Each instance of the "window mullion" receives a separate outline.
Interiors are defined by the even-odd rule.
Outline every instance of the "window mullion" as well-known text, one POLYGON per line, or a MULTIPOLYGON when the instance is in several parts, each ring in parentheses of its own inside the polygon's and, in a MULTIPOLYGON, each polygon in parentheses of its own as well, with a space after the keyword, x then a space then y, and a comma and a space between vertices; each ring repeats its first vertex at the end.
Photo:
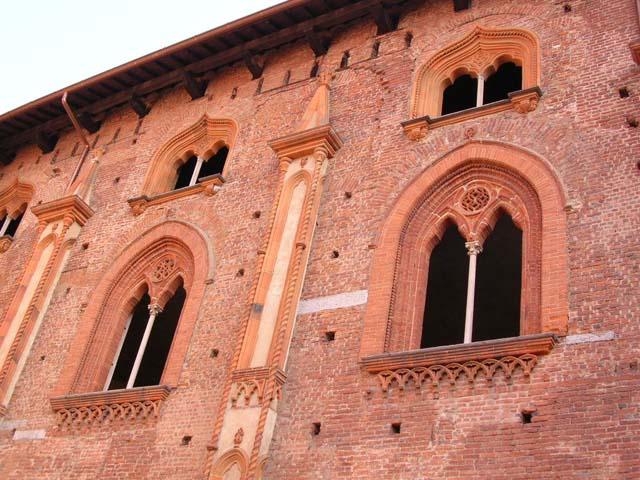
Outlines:
POLYGON ((476 107, 479 107, 483 105, 484 95, 484 88, 485 80, 483 75, 478 75, 477 90, 476 107))
POLYGON ((104 391, 108 390, 111 383, 120 354, 126 337, 133 317, 132 313, 128 318, 118 346, 111 366, 104 386, 104 391))
POLYGON ((482 251, 482 245, 477 241, 465 242, 465 244, 469 257, 469 269, 468 276, 467 295, 465 319, 464 343, 471 343, 472 341, 475 292, 476 273, 477 263, 477 257, 482 251))
POLYGON ((126 387, 128 389, 132 388, 135 382, 141 363, 149 338, 155 320, 157 316, 162 310, 158 304, 151 304, 149 308, 150 315, 139 347, 136 356, 126 387))
POLYGON ((0 237, 5 235, 6 232, 10 223, 12 220, 10 216, 8 215, 6 215, 0 227, 0 237))
POLYGON ((194 168, 194 170, 189 184, 190 186, 194 185, 197 181, 203 162, 203 158, 199 156, 197 158, 197 162, 194 168))

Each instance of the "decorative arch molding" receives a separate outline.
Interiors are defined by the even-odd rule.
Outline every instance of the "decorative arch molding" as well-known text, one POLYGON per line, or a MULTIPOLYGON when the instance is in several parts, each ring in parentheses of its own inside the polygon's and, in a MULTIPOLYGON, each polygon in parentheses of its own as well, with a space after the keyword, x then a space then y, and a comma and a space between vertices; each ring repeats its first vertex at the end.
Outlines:
POLYGON ((236 447, 229 450, 218 459, 212 470, 209 480, 225 480, 225 474, 236 464, 241 474, 241 478, 245 478, 247 471, 249 462, 246 454, 241 449, 236 447))
POLYGON ((361 357, 395 351, 419 348, 419 338, 415 338, 417 329, 421 327, 430 252, 449 223, 454 223, 467 240, 483 240, 489 234, 501 212, 507 212, 523 231, 523 305, 521 334, 566 333, 568 310, 568 287, 565 203, 565 196, 558 178, 546 162, 532 153, 507 145, 490 142, 470 142, 450 152, 435 162, 405 188, 393 205, 381 230, 372 266, 369 295, 361 346, 361 357), (469 200, 466 196, 475 189, 476 197, 469 200))
POLYGON ((4 217, 7 214, 14 217, 24 212, 32 197, 35 191, 34 187, 30 184, 22 182, 18 179, 17 179, 6 188, 0 192, 0 218, 4 217))
POLYGON ((200 232, 184 223, 169 221, 153 227, 135 240, 122 251, 104 274, 89 301, 74 342, 76 347, 71 350, 57 390, 58 394, 94 392, 102 389, 112 360, 117 349, 120 338, 115 332, 122 332, 128 316, 133 307, 146 291, 161 307, 182 283, 187 293, 186 299, 161 381, 162 385, 175 385, 178 381, 186 350, 196 321, 208 274, 210 260, 207 242, 200 232))
POLYGON ((469 73, 486 75, 492 73, 503 61, 512 61, 522 67, 523 79, 522 91, 537 87, 540 82, 540 54, 539 41, 534 33, 523 29, 491 29, 477 26, 467 36, 443 49, 419 68, 415 81, 410 105, 411 119, 425 116, 436 117, 440 115, 443 89, 461 74, 469 73))
POLYGON ((161 147, 153 156, 143 186, 142 195, 151 196, 166 192, 172 189, 175 183, 177 169, 193 155, 205 157, 212 156, 221 148, 226 145, 231 152, 238 129, 236 122, 230 119, 217 119, 211 118, 205 114, 194 124, 176 135, 161 147))

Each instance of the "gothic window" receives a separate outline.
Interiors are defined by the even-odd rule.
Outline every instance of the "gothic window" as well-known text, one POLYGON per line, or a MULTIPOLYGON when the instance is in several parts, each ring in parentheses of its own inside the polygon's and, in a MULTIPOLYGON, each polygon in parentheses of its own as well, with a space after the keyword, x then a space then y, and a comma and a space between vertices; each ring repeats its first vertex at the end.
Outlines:
POLYGON ((425 348, 518 336, 520 331, 522 233, 507 214, 503 213, 500 217, 487 240, 481 245, 478 241, 466 242, 459 233, 456 224, 449 225, 440 241, 433 250, 429 262, 429 270, 422 333, 421 348, 425 348))
POLYGON ((562 188, 547 164, 537 157, 514 148, 497 144, 471 142, 437 161, 410 184, 397 200, 383 227, 376 245, 361 352, 364 357, 381 353, 406 352, 448 345, 459 345, 567 331, 567 311, 566 229, 562 188))
POLYGON ((177 169, 177 177, 175 189, 192 186, 203 179, 213 175, 222 175, 229 149, 226 145, 219 148, 216 153, 205 158, 201 156, 192 155, 181 165, 177 169))
POLYGON ((496 30, 477 27, 463 38, 440 51, 419 68, 414 84, 411 102, 411 119, 401 123, 411 139, 416 140, 423 137, 428 130, 473 118, 512 109, 520 113, 525 113, 535 110, 542 93, 539 87, 540 67, 538 39, 529 31, 518 29, 496 30), (448 115, 469 110, 458 115, 448 115))
POLYGON ((163 308, 158 303, 151 303, 151 299, 146 292, 135 306, 127 319, 121 339, 105 385, 105 390, 110 390, 145 386, 158 385, 160 381, 186 296, 184 289, 181 284, 163 308))
POLYGON ((0 217, 0 237, 5 235, 10 237, 14 237, 21 221, 23 216, 24 212, 20 212, 22 213, 17 213, 12 216, 8 214, 8 213, 4 215, 4 218, 0 217))

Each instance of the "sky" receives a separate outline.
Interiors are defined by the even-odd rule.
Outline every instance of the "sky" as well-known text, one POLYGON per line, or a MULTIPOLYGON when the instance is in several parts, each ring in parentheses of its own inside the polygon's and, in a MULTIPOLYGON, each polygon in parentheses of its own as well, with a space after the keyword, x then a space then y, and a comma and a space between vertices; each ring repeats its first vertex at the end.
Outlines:
POLYGON ((0 114, 1 114, 94 75, 180 41, 281 2, 281 0, 86 0, 16 0, 3 5, 0 22, 0 114))

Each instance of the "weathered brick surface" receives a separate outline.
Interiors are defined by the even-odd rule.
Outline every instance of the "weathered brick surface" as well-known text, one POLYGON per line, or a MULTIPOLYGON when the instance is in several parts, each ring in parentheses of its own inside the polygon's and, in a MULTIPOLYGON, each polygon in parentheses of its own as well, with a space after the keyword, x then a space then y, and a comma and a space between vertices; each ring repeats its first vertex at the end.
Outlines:
MULTIPOLYGON (((401 19, 399 30, 380 37, 380 57, 369 59, 376 26, 368 20, 349 25, 334 39, 320 71, 337 70, 344 50, 351 51, 351 67, 338 71, 332 85, 331 122, 345 144, 331 162, 302 295, 304 299, 368 289, 375 241, 388 212, 405 187, 437 159, 467 141, 463 132, 473 126, 476 140, 492 140, 530 150, 546 160, 562 182, 568 201, 580 207, 567 213, 569 278, 569 334, 616 332, 614 340, 576 344, 561 343, 538 364, 529 380, 518 373, 513 379, 442 386, 437 397, 428 389, 382 394, 374 376, 362 371, 358 363, 366 305, 299 315, 288 360, 287 378, 266 475, 269 479, 424 479, 640 478, 640 370, 640 308, 636 299, 640 267, 639 135, 624 119, 640 112, 640 73, 627 47, 640 34, 633 0, 571 0, 572 12, 564 13, 562 2, 480 0, 470 10, 454 14, 449 1, 431 1, 401 19), (475 26, 528 28, 540 38, 543 98, 536 111, 523 115, 510 111, 434 130, 421 142, 409 141, 399 125, 407 119, 412 77, 418 66, 443 47, 463 37, 475 26), (518 414, 525 407, 536 408, 532 423, 523 425, 518 414), (311 422, 322 422, 321 435, 311 436, 311 422), (630 98, 619 98, 620 86, 629 86, 630 98), (391 433, 392 422, 402 422, 401 434, 391 433), (405 32, 413 32, 413 45, 405 47, 405 32), (324 338, 327 330, 337 331, 333 343, 324 338)), ((183 89, 170 90, 155 100, 150 114, 141 121, 128 109, 111 114, 91 140, 105 148, 91 205, 97 213, 85 225, 60 280, 0 430, 0 478, 13 479, 199 479, 242 316, 246 314, 257 249, 262 245, 278 177, 278 161, 266 142, 292 132, 316 86, 307 78, 313 64, 313 52, 302 42, 270 53, 260 95, 257 82, 241 64, 218 72, 203 99, 192 101, 183 89), (73 343, 94 288, 121 251, 143 232, 171 218, 195 225, 209 237, 214 255, 214 282, 207 285, 176 389, 170 394, 156 423, 111 426, 72 433, 57 431, 49 400, 57 386, 69 351, 84 347, 73 343), (203 114, 234 119, 240 127, 224 187, 217 195, 188 197, 148 209, 135 218, 125 200, 138 195, 153 153, 175 134, 193 124, 203 114), (46 430, 45 439, 14 439, 13 430, 46 430), (290 85, 281 86, 287 70, 291 70, 290 85), (185 434, 194 437, 188 445, 180 445, 185 434), (210 356, 212 347, 221 351, 217 359, 210 356)), ((0 190, 17 177, 36 186, 33 205, 60 197, 82 151, 69 131, 51 154, 42 155, 35 146, 25 147, 2 173, 0 190)), ((28 212, 11 249, 0 257, 0 317, 5 313, 36 239, 36 219, 28 212)))

